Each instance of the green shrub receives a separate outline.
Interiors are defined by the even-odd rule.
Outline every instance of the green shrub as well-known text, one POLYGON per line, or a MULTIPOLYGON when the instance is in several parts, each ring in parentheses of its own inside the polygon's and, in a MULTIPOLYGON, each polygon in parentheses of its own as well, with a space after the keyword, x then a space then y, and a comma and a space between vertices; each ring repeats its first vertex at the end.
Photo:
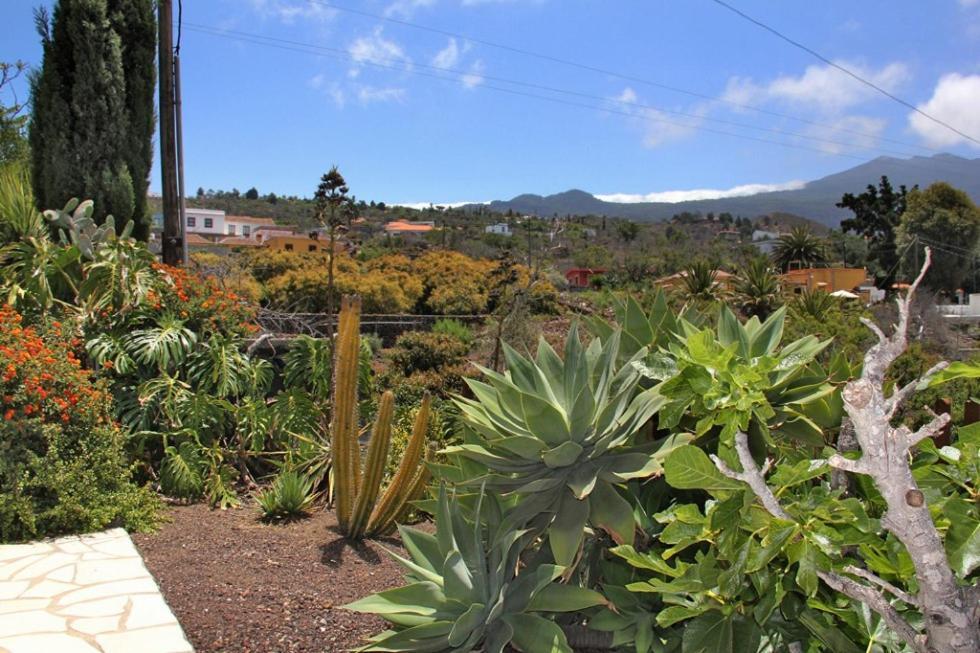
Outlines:
POLYGON ((295 471, 288 470, 281 473, 275 478, 270 486, 256 493, 255 498, 262 512, 263 518, 267 520, 295 518, 304 516, 315 499, 312 480, 295 471))
POLYGON ((461 342, 468 345, 472 343, 473 335, 469 327, 457 319, 449 318, 441 318, 435 322, 432 328, 432 333, 442 334, 454 337, 461 342))
POLYGON ((446 367, 461 364, 468 351, 468 346, 455 337, 441 333, 410 332, 399 336, 390 355, 391 363, 406 377, 418 372, 438 371, 446 367))
POLYGON ((70 336, 57 321, 44 329, 21 326, 21 316, 9 307, 0 308, 0 391, 3 419, 0 423, 0 541, 13 541, 100 529, 117 524, 136 531, 151 528, 157 521, 158 502, 149 490, 131 483, 132 474, 124 453, 125 433, 110 419, 111 399, 103 383, 93 382, 72 351, 70 336))

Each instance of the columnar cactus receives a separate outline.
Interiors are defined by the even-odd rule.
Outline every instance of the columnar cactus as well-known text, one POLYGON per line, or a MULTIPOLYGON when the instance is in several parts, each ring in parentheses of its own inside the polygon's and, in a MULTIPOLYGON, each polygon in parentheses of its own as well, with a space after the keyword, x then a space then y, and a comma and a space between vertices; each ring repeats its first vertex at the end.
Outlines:
POLYGON ((380 492, 385 464, 389 452, 395 400, 391 392, 385 392, 380 399, 363 470, 360 456, 358 414, 358 359, 360 348, 360 299, 355 296, 344 296, 339 314, 334 371, 331 440, 335 486, 335 501, 339 525, 348 537, 357 539, 391 533, 397 519, 404 514, 409 502, 421 495, 428 480, 428 469, 422 464, 432 399, 426 394, 416 418, 412 435, 397 472, 384 493, 380 492))

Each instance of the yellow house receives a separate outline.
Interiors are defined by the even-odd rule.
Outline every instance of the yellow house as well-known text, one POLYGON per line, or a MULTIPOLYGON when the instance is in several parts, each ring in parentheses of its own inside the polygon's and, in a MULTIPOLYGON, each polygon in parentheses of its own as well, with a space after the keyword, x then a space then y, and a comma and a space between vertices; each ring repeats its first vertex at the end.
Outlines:
POLYGON ((829 293, 842 290, 852 292, 867 283, 868 272, 863 268, 850 268, 837 267, 833 268, 811 268, 792 270, 782 275, 781 279, 786 289, 795 292, 799 292, 803 289, 816 290, 823 290, 829 293))
MULTIPOLYGON (((262 242, 264 246, 274 250, 315 253, 320 252, 324 253, 329 252, 329 243, 326 238, 320 239, 311 238, 308 234, 301 234, 295 233, 291 234, 271 235, 262 242)), ((338 241, 334 246, 339 250, 342 248, 342 244, 338 241)))

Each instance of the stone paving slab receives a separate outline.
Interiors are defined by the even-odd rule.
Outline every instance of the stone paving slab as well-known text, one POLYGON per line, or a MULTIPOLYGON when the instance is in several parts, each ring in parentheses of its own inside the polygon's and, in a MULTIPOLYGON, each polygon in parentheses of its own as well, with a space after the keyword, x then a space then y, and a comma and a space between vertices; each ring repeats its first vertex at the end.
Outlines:
POLYGON ((0 653, 194 653, 192 648, 128 535, 122 528, 100 533, 49 540, 28 544, 0 545, 0 653))

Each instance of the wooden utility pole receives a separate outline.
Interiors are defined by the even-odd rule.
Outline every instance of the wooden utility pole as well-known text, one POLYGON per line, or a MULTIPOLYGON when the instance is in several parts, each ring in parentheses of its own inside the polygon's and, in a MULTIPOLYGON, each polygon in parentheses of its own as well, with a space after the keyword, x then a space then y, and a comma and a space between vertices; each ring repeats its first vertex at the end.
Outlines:
POLYGON ((177 171, 174 94, 172 15, 172 0, 158 0, 159 107, 163 222, 162 251, 163 263, 170 265, 180 265, 182 258, 182 248, 177 171))

